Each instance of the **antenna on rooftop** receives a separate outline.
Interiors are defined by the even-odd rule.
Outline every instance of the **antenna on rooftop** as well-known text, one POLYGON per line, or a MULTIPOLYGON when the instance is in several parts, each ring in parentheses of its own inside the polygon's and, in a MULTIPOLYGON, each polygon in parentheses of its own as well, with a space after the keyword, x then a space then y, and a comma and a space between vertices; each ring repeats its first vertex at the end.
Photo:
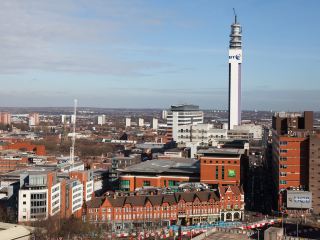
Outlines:
POLYGON ((234 7, 233 10, 235 19, 235 23, 237 23, 237 15, 234 7))
POLYGON ((72 140, 72 144, 70 148, 70 163, 72 166, 73 169, 74 161, 74 154, 75 148, 76 132, 76 120, 77 104, 77 99, 74 99, 74 109, 73 118, 72 120, 74 121, 71 121, 73 126, 72 140))

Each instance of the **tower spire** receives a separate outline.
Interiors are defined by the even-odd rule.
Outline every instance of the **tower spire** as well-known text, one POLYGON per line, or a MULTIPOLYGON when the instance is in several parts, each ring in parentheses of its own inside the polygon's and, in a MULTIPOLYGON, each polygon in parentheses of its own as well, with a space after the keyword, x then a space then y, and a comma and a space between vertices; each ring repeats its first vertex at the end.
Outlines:
POLYGON ((234 23, 236 24, 237 22, 237 15, 234 7, 233 9, 235 21, 234 23))

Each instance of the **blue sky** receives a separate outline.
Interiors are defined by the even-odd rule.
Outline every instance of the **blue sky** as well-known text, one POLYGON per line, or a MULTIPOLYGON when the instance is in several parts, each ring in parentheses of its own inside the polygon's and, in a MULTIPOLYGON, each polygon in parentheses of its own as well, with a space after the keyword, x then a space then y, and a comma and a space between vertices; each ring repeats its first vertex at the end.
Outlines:
POLYGON ((320 40, 319 15, 320 1, 314 0, 225 1, 203 0, 151 0, 147 1, 129 0, 66 0, 44 1, 2 0, 0 4, 0 81, 2 85, 0 92, 0 106, 72 106, 74 97, 78 99, 80 106, 106 107, 159 108, 168 108, 171 104, 184 103, 198 104, 202 109, 226 109, 228 100, 227 92, 228 76, 228 46, 230 26, 233 20, 232 7, 236 8, 238 19, 243 27, 243 53, 244 57, 242 91, 243 109, 254 109, 295 111, 304 110, 320 110, 320 40))

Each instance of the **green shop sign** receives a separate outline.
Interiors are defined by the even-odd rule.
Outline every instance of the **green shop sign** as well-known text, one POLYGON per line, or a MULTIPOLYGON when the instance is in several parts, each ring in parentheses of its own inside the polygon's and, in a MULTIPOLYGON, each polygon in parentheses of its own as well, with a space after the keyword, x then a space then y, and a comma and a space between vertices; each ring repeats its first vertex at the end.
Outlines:
POLYGON ((228 171, 228 177, 235 177, 236 175, 236 174, 235 170, 231 169, 229 170, 228 171))

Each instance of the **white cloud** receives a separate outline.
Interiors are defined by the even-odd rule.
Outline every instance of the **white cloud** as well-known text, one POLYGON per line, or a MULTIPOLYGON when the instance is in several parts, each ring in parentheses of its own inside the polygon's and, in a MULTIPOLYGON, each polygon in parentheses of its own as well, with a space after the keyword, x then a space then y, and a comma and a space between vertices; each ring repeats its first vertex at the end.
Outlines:
POLYGON ((2 0, 0 4, 0 74, 12 74, 21 73, 32 70, 49 71, 82 72, 98 74, 125 75, 143 74, 145 70, 171 67, 171 64, 166 63, 155 60, 133 60, 123 59, 119 50, 112 47, 128 41, 121 32, 127 24, 132 24, 132 20, 140 25, 150 21, 146 24, 158 24, 158 20, 152 23, 156 19, 148 14, 143 15, 146 11, 136 7, 128 2, 108 1, 44 1, 30 0, 26 1, 18 0, 2 0))

